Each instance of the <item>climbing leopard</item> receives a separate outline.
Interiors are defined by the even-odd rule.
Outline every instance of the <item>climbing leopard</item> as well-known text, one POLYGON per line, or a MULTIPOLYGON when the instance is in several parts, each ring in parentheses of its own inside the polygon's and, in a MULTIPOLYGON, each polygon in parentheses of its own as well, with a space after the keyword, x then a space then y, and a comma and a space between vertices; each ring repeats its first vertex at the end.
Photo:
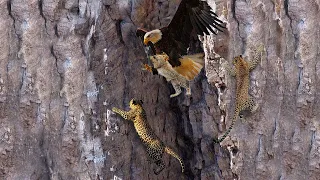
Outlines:
POLYGON ((150 158, 157 166, 157 168, 154 168, 154 173, 158 175, 165 167, 165 165, 162 159, 163 153, 165 152, 171 155, 179 161, 182 169, 182 172, 184 172, 184 164, 182 158, 170 148, 163 143, 152 130, 147 121, 147 119, 145 111, 142 106, 143 102, 139 100, 132 99, 129 104, 130 105, 130 109, 129 111, 125 111, 117 108, 112 108, 112 111, 118 114, 124 118, 125 119, 133 122, 136 130, 141 140, 146 147, 147 153, 150 158))
POLYGON ((264 47, 265 46, 261 45, 256 49, 255 48, 254 52, 252 60, 247 62, 242 56, 243 55, 236 56, 233 60, 234 69, 227 69, 231 75, 236 77, 236 103, 233 118, 230 126, 224 134, 219 140, 219 138, 214 140, 215 143, 219 143, 223 141, 228 135, 232 129, 237 119, 241 112, 245 110, 249 110, 251 112, 255 111, 257 107, 253 100, 253 99, 249 94, 250 74, 249 74, 256 66, 260 60, 261 58, 262 52, 264 51, 264 47))
POLYGON ((181 88, 182 87, 186 89, 186 95, 190 96, 191 94, 191 90, 189 85, 189 81, 193 79, 197 75, 198 75, 202 68, 202 66, 199 62, 203 61, 203 56, 205 55, 201 53, 197 54, 184 56, 180 59, 180 63, 181 65, 176 67, 172 67, 168 60, 169 60, 169 56, 167 54, 163 53, 161 54, 157 54, 149 57, 153 65, 153 68, 148 65, 145 64, 144 70, 145 69, 151 71, 149 72, 154 72, 154 68, 158 73, 158 74, 164 76, 169 83, 170 81, 175 91, 175 93, 170 95, 170 98, 178 96, 182 91, 181 88))

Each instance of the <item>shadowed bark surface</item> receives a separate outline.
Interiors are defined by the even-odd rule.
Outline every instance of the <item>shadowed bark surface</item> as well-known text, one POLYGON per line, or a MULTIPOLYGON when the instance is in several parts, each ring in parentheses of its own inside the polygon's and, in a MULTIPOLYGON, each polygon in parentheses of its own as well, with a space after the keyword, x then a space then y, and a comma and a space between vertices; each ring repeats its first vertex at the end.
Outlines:
MULTIPOLYGON (((0 6, 0 179, 85 179, 266 179, 317 179, 320 175, 320 132, 319 93, 320 88, 319 37, 319 0, 242 0, 236 1, 208 0, 209 4, 216 9, 216 13, 228 24, 224 33, 200 38, 206 55, 205 69, 191 84, 192 97, 188 98, 183 92, 180 96, 170 99, 173 88, 164 78, 141 70, 142 64, 148 62, 142 44, 135 35, 136 27, 143 27, 149 30, 167 25, 174 14, 180 0, 166 1, 154 0, 31 0, 2 0, 0 6), (182 175, 178 160, 164 153, 165 168, 157 177, 152 171, 153 164, 149 164, 145 149, 135 131, 132 123, 124 120, 110 111, 113 106, 128 110, 129 100, 134 97, 143 100, 149 124, 162 141, 183 156, 186 166, 186 173, 182 175), (244 119, 237 121, 229 137, 219 145, 213 143, 212 139, 221 136, 230 125, 235 101, 235 79, 227 74, 223 64, 231 64, 232 57, 242 54, 250 59, 252 49, 264 43, 266 51, 258 65, 251 74, 250 93, 259 107, 255 114, 245 114, 244 119), (223 84, 225 88, 218 87, 223 84)), ((199 48, 197 43, 193 43, 192 50, 199 48)))

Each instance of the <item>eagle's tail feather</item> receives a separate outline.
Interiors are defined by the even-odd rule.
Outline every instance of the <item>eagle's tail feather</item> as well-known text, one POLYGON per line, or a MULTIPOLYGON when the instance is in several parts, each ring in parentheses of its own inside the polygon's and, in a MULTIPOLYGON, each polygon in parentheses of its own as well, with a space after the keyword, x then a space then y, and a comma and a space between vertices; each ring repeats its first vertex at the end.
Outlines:
POLYGON ((183 56, 179 59, 182 65, 174 67, 175 70, 180 74, 185 77, 186 77, 186 79, 190 81, 191 80, 195 78, 200 72, 202 68, 204 63, 203 60, 204 54, 202 53, 197 53, 199 54, 187 55, 183 56))

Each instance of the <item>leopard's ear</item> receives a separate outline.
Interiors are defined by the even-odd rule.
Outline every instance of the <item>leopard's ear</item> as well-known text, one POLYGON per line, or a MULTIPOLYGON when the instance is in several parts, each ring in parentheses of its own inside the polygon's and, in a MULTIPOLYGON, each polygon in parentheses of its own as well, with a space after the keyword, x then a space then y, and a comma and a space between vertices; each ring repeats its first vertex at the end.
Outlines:
POLYGON ((164 60, 167 61, 169 61, 169 56, 165 56, 164 60))
POLYGON ((134 98, 132 101, 133 105, 137 105, 138 104, 136 100, 134 98))
POLYGON ((242 58, 242 55, 239 55, 240 58, 242 58))

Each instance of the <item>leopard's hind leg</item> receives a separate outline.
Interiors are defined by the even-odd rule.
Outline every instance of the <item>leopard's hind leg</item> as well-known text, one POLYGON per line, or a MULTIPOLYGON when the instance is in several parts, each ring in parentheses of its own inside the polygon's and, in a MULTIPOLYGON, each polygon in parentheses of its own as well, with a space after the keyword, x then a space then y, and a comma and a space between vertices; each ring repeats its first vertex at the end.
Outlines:
POLYGON ((245 120, 244 117, 245 115, 246 117, 249 113, 253 113, 259 108, 258 104, 255 103, 252 96, 249 96, 249 98, 245 103, 239 114, 241 120, 245 120))
POLYGON ((180 85, 176 80, 172 80, 171 83, 175 91, 175 93, 170 95, 170 98, 176 97, 176 96, 180 95, 180 94, 182 91, 180 85))
POLYGON ((157 176, 165 167, 165 165, 162 159, 155 162, 155 163, 157 166, 157 168, 154 168, 154 172, 157 176))
POLYGON ((188 81, 184 81, 186 82, 181 82, 180 86, 186 89, 186 94, 187 96, 191 96, 191 90, 190 85, 188 81))
POLYGON ((176 82, 180 88, 182 87, 186 89, 186 94, 187 96, 191 96, 191 90, 190 86, 189 81, 188 81, 183 77, 182 76, 178 77, 175 81, 174 79, 175 84, 176 82))
POLYGON ((186 88, 186 94, 187 96, 191 96, 191 90, 190 86, 186 88))
POLYGON ((158 147, 155 148, 155 147, 148 146, 147 148, 147 152, 149 157, 157 166, 157 167, 153 169, 154 172, 157 176, 165 167, 165 165, 162 159, 163 154, 164 152, 164 148, 158 147))

